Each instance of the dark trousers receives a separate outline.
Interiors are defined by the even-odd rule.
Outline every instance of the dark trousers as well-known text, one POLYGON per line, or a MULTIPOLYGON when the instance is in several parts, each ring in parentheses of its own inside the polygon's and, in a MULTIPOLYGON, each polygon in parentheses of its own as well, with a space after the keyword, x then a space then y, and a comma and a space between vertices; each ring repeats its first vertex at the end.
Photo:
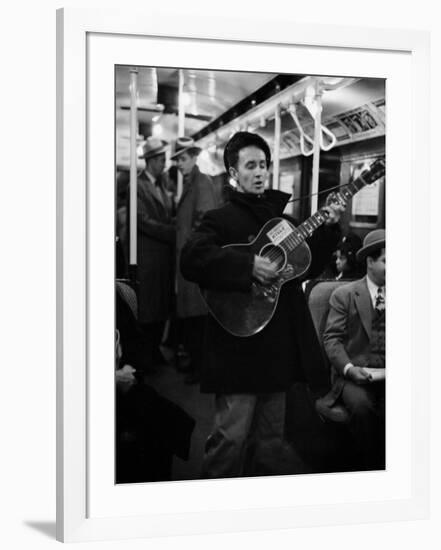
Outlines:
POLYGON ((203 349, 205 328, 207 316, 203 315, 204 316, 198 316, 183 318, 182 321, 182 338, 184 347, 190 356, 191 360, 191 372, 192 372, 199 376, 201 372, 203 360, 203 349))
POLYGON ((164 362, 164 359, 160 350, 160 346, 165 328, 165 321, 158 321, 160 322, 145 323, 141 323, 141 328, 143 333, 145 354, 145 360, 146 370, 164 362))
POLYGON ((206 478, 237 477, 245 475, 278 474, 278 462, 281 458, 284 449, 283 445, 286 393, 270 393, 268 394, 239 394, 217 395, 215 401, 215 416, 212 431, 206 444, 201 477, 206 478))
POLYGON ((350 381, 346 381, 344 386, 342 396, 344 403, 350 414, 350 428, 353 434, 359 456, 360 468, 370 470, 385 469, 385 383, 380 381, 365 385, 357 385, 350 381))

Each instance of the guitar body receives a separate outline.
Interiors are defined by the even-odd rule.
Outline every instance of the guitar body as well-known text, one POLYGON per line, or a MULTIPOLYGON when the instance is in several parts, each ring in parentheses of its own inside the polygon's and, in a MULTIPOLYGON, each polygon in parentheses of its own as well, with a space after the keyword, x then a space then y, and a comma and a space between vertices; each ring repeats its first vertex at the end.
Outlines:
POLYGON ((311 262, 311 251, 304 241, 291 251, 287 251, 280 243, 287 236, 289 231, 294 232, 296 228, 284 218, 273 218, 264 225, 254 240, 248 244, 235 244, 227 245, 223 248, 233 248, 239 252, 255 255, 265 256, 277 264, 279 276, 270 286, 266 286, 254 280, 250 291, 229 291, 205 290, 204 296, 210 312, 223 328, 235 336, 244 337, 254 335, 260 331, 269 323, 276 309, 281 288, 284 283, 300 276, 306 272, 311 262))

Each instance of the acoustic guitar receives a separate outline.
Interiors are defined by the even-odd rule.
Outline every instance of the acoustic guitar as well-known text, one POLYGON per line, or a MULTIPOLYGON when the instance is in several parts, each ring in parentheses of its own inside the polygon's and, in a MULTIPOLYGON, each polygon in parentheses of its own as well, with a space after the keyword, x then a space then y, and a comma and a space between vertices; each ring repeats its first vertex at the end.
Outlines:
MULTIPOLYGON (((267 258, 276 264, 278 276, 269 286, 254 280, 249 291, 233 291, 203 290, 202 292, 210 312, 223 328, 233 335, 240 337, 248 337, 258 333, 269 323, 277 306, 281 288, 283 284, 306 273, 311 263, 311 251, 306 241, 326 220, 330 214, 322 207, 313 215, 297 227, 284 218, 274 218, 265 223, 254 240, 246 244, 232 244, 224 246, 249 254, 259 255, 267 258)), ((337 203, 341 200, 338 195, 349 201, 364 186, 374 183, 385 174, 385 158, 378 158, 353 181, 340 189, 338 194, 331 194, 328 198, 328 204, 337 203)))

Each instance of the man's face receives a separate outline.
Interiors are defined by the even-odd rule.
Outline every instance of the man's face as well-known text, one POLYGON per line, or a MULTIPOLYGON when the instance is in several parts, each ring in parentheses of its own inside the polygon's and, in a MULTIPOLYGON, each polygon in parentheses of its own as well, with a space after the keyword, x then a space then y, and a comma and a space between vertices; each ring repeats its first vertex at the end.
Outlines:
POLYGON ((177 166, 179 170, 184 176, 189 174, 192 170, 196 163, 198 157, 189 155, 187 152, 183 152, 177 159, 177 166))
POLYGON ((342 254, 340 250, 337 250, 335 264, 336 262, 336 268, 339 273, 343 272, 348 269, 347 260, 346 255, 342 254))
POLYGON ((259 195, 263 193, 265 189, 265 185, 268 175, 268 169, 265 154, 263 151, 255 146, 247 146, 239 151, 237 167, 230 167, 230 174, 238 185, 238 191, 259 195))
POLYGON ((385 249, 382 249, 381 254, 376 260, 370 257, 367 258, 367 270, 370 277, 373 282, 379 286, 385 286, 386 262, 385 249))
POLYGON ((148 160, 148 169, 152 176, 156 178, 160 175, 161 175, 164 169, 165 165, 165 154, 161 154, 149 159, 148 160))

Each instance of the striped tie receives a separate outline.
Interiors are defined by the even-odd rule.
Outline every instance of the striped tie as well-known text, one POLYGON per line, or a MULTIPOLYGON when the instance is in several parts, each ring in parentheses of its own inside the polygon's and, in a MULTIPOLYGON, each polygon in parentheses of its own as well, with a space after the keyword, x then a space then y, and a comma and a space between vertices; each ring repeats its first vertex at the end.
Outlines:
POLYGON ((378 287, 376 297, 375 306, 375 310, 378 312, 383 312, 385 309, 385 302, 384 291, 383 287, 378 287))

